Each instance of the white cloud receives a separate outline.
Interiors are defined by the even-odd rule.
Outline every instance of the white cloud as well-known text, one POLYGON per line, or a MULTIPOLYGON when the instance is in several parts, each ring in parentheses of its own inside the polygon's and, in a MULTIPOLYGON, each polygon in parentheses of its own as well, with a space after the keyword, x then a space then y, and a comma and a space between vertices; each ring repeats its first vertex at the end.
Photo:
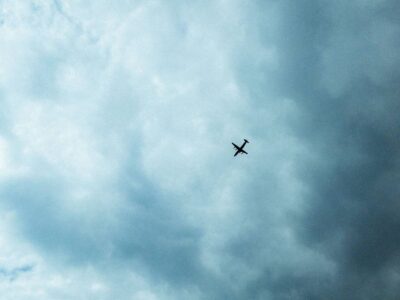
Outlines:
MULTIPOLYGON (((33 1, 29 3, 3 5, 2 46, 0 52, 9 59, 2 61, 1 84, 10 113, 7 126, 10 139, 5 138, 1 145, 1 169, 10 169, 8 143, 17 151, 13 163, 30 171, 18 179, 3 174, 3 190, 8 203, 7 210, 15 215, 15 226, 36 248, 33 272, 4 285, 7 297, 76 298, 78 290, 81 298, 108 299, 112 297, 129 298, 133 291, 131 277, 143 278, 135 295, 136 299, 201 298, 203 293, 187 287, 175 289, 166 274, 159 286, 153 281, 153 275, 145 276, 146 264, 156 258, 146 258, 136 275, 124 273, 133 266, 130 261, 119 262, 118 254, 126 247, 140 253, 129 255, 140 262, 147 250, 133 245, 144 243, 145 248, 158 241, 176 255, 192 243, 192 238, 170 237, 145 236, 146 231, 125 232, 127 226, 148 226, 151 233, 155 229, 180 232, 193 228, 204 235, 204 239, 195 241, 195 249, 200 248, 203 272, 210 272, 229 284, 222 270, 230 264, 228 276, 244 271, 233 282, 243 281, 242 287, 257 276, 245 263, 225 260, 224 248, 232 240, 255 227, 243 214, 244 203, 238 198, 251 183, 255 169, 245 169, 245 161, 233 160, 229 143, 244 136, 255 142, 252 155, 262 158, 262 136, 255 137, 252 121, 246 118, 255 112, 249 105, 250 96, 240 80, 236 60, 244 50, 261 64, 276 68, 277 51, 274 47, 264 50, 253 34, 249 8, 239 1, 232 3, 222 2, 213 4, 169 5, 156 1, 131 5, 124 2, 110 6, 106 2, 94 3, 33 1), (107 269, 120 263, 128 265, 113 270, 122 282, 102 274, 103 265, 89 255, 107 258, 107 269), (83 265, 68 265, 76 257, 83 257, 94 264, 88 272, 83 265), (15 189, 32 185, 36 200, 15 189), (151 190, 139 192, 146 180, 160 196, 149 196, 151 190), (47 192, 45 187, 50 177, 55 183, 54 192, 47 192), (141 205, 150 206, 149 211, 141 217, 141 205), (16 285, 26 287, 15 294, 11 292, 16 285), (255 50, 246 50, 253 42, 258 43, 255 50), (54 263, 64 269, 61 273, 54 270, 54 263), (16 197, 27 204, 13 203, 16 197), (34 178, 40 178, 44 183, 34 183, 34 178), (164 229, 153 218, 165 223, 164 229), (170 211, 164 216, 164 205, 170 211)), ((269 105, 273 112, 256 112, 258 122, 268 121, 272 129, 281 121, 275 117, 276 105, 269 105)), ((288 171, 281 174, 285 181, 291 179, 288 171)), ((175 266, 192 272, 195 267, 175 266)), ((272 169, 280 168, 280 159, 272 169)), ((249 156, 249 164, 257 164, 249 156)), ((282 161, 286 155, 282 146, 282 161)))

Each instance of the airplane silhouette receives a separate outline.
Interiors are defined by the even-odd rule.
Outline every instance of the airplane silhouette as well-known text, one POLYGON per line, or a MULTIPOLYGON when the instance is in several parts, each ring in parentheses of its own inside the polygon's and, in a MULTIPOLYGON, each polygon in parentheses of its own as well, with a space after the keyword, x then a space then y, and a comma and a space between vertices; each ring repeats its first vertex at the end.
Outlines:
POLYGON ((240 153, 248 154, 247 152, 242 149, 245 147, 246 143, 250 143, 245 139, 244 138, 244 143, 240 147, 233 143, 232 144, 236 149, 236 153, 233 155, 235 156, 240 153))

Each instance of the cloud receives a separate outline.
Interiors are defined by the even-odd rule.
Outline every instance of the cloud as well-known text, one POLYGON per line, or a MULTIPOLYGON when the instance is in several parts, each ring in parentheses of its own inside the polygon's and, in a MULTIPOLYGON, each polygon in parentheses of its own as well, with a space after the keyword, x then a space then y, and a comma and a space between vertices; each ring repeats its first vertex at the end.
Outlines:
POLYGON ((274 1, 247 3, 243 1, 192 2, 188 4, 158 1, 127 3, 34 0, 21 3, 0 3, 0 98, 0 214, 4 216, 0 256, 0 289, 7 299, 111 299, 377 299, 396 299, 399 294, 399 245, 395 237, 399 227, 396 183, 398 178, 398 64, 398 5, 393 1, 368 2, 274 1), (250 140, 248 156, 233 159, 230 145, 244 137, 250 140))

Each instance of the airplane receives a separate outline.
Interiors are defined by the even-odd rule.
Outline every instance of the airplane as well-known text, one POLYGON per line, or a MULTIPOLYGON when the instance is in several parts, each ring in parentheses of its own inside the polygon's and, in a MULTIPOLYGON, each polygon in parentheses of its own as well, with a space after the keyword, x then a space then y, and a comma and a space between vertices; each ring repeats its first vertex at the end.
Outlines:
POLYGON ((248 154, 247 152, 242 149, 245 147, 246 143, 250 143, 245 139, 244 138, 244 143, 240 147, 233 143, 231 144, 235 147, 233 148, 236 148, 236 153, 233 155, 235 156, 240 153, 248 154))

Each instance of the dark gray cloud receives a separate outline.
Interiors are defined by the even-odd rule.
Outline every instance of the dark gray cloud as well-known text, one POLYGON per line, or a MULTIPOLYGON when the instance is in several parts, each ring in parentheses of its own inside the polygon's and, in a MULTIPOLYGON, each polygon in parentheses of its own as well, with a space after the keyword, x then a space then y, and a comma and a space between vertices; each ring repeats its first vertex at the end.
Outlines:
MULTIPOLYGON (((268 93, 293 99, 300 113, 289 121, 295 135, 307 150, 296 164, 296 174, 305 186, 306 191, 302 196, 304 209, 288 223, 295 231, 296 239, 306 247, 320 254, 333 264, 333 273, 320 270, 305 270, 310 266, 303 265, 303 271, 293 267, 274 271, 274 263, 266 265, 261 275, 247 286, 244 298, 299 299, 396 299, 399 294, 398 284, 399 260, 399 189, 397 183, 399 176, 399 122, 396 117, 399 112, 398 97, 399 59, 395 49, 400 41, 398 22, 391 17, 391 11, 400 9, 394 1, 387 1, 374 4, 360 1, 356 3, 314 1, 276 2, 275 10, 281 14, 278 29, 275 36, 268 33, 268 18, 264 17, 264 11, 258 12, 260 34, 266 47, 273 42, 279 50, 280 68, 276 73, 259 73, 258 84, 252 84, 255 105, 268 107, 269 102, 263 102, 263 86, 269 87, 271 80, 276 86, 268 93)), ((257 181, 250 184, 242 196, 252 203, 245 206, 256 208, 246 214, 255 224, 256 230, 248 233, 248 237, 241 237, 227 249, 237 258, 259 269, 263 249, 271 247, 274 237, 270 232, 277 228, 271 224, 271 197, 278 197, 282 200, 283 192, 275 196, 270 190, 277 189, 275 169, 268 171, 269 165, 261 165, 258 173, 265 183, 259 187, 257 181)), ((249 65, 240 69, 251 74, 264 68, 249 65)), ((265 132, 257 132, 265 137, 265 132)))
MULTIPOLYGON (((291 7, 285 16, 288 26, 283 35, 290 41, 286 45, 290 47, 286 73, 283 77, 294 83, 287 88, 302 109, 304 114, 297 131, 315 157, 303 161, 298 171, 309 191, 303 216, 298 223, 299 236, 307 247, 314 248, 333 260, 337 269, 336 275, 324 284, 315 285, 315 281, 321 281, 318 273, 309 279, 301 278, 301 291, 308 286, 302 298, 349 299, 396 299, 399 294, 397 275, 399 271, 399 208, 398 204, 399 190, 396 183, 399 176, 399 122, 395 117, 399 112, 398 99, 399 57, 394 55, 396 46, 400 41, 398 22, 391 18, 389 10, 399 10, 399 6, 393 1, 383 1, 379 3, 357 2, 350 4, 342 2, 326 3, 320 1, 309 7, 300 3, 291 7)), ((285 279, 288 290, 296 286, 295 282, 285 279)))

